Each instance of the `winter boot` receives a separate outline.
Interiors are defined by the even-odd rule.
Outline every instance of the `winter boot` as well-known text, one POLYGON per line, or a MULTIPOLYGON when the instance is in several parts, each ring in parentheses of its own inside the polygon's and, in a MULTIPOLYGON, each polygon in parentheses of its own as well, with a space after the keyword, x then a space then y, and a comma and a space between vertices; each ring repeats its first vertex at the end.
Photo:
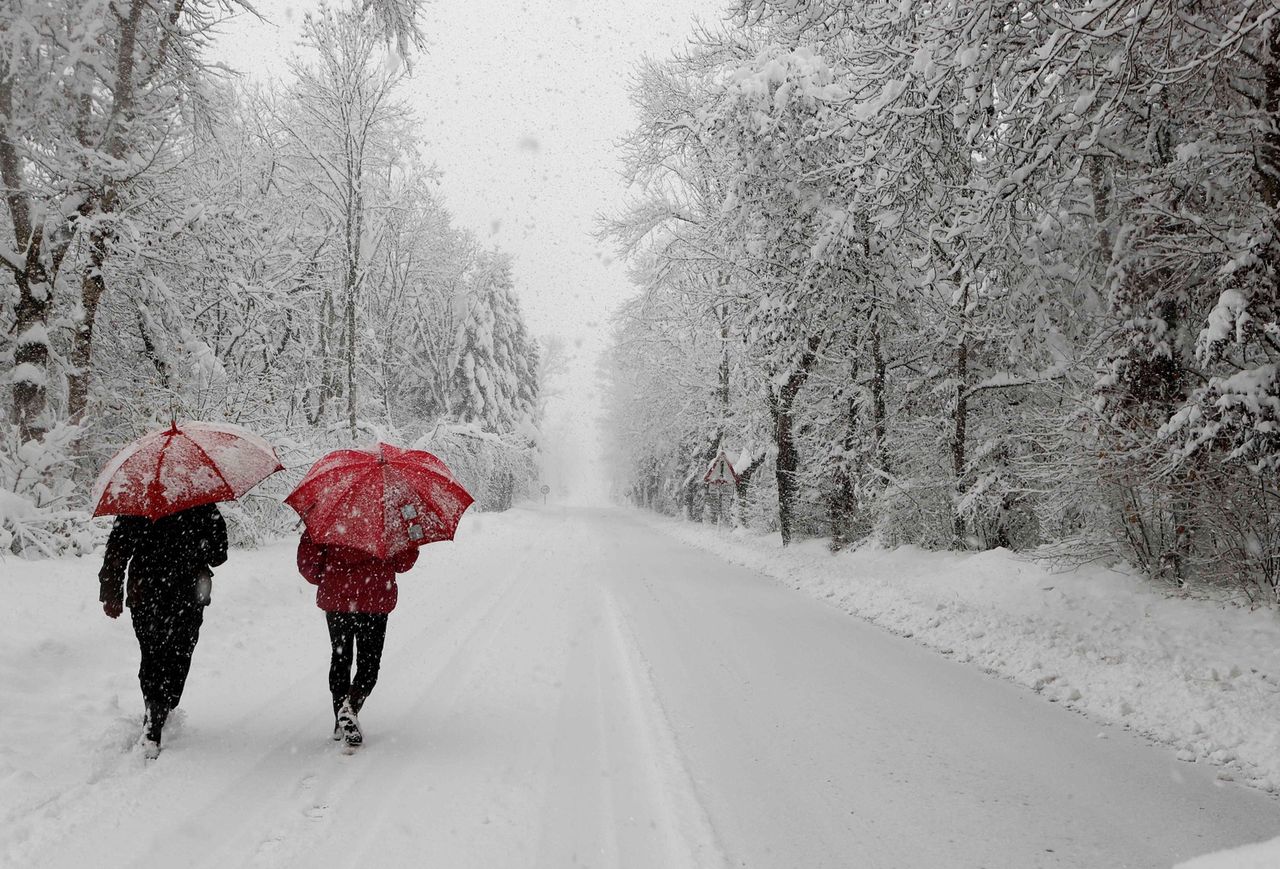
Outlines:
POLYGON ((337 713, 337 729, 341 731, 342 739, 349 745, 362 745, 362 735, 356 713, 349 699, 343 702, 337 713))
POLYGON ((143 725, 143 732, 139 743, 145 757, 149 760, 155 759, 160 755, 162 730, 167 716, 167 711, 159 707, 148 703, 143 725))

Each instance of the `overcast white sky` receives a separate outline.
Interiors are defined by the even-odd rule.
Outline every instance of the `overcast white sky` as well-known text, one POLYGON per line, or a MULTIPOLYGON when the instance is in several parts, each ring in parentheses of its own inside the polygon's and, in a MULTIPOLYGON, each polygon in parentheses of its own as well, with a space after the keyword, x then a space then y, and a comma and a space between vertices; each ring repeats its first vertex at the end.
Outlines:
MULTIPOLYGON (((626 88, 634 64, 644 55, 664 56, 683 45, 695 17, 716 20, 727 0, 434 0, 426 5, 422 21, 430 42, 427 54, 417 58, 406 94, 420 116, 428 153, 441 169, 444 197, 459 223, 513 254, 521 300, 534 335, 564 335, 573 356, 565 397, 550 408, 544 427, 547 476, 557 495, 587 501, 603 494, 595 422, 599 406, 594 377, 594 364, 605 342, 609 313, 631 292, 622 263, 592 237, 597 215, 615 211, 624 198, 615 143, 635 124, 626 88)), ((318 0, 254 0, 267 25, 245 16, 227 26, 214 45, 213 55, 242 71, 264 77, 284 74, 284 60, 293 50, 303 13, 319 6, 318 0)))

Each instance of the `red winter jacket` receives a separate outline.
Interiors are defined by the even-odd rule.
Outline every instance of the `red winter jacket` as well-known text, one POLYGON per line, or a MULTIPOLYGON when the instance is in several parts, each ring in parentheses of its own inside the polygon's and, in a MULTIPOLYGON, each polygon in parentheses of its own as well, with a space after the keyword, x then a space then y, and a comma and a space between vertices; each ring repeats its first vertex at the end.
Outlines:
POLYGON ((305 532, 298 545, 297 562, 299 571, 306 580, 317 586, 317 606, 327 612, 389 613, 395 608, 398 596, 396 574, 409 570, 416 562, 418 551, 414 548, 388 559, 381 559, 359 550, 345 546, 317 544, 305 532))

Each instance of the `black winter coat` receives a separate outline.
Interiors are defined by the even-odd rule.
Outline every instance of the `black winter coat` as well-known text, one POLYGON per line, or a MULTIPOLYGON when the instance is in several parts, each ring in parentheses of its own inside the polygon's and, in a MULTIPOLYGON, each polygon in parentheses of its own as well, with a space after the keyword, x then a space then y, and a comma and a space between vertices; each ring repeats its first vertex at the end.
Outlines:
POLYGON ((196 574, 208 567, 223 564, 227 557, 227 535, 225 523, 217 507, 211 504, 192 508, 152 521, 144 517, 117 516, 108 540, 100 575, 100 601, 122 600, 127 565, 128 581, 127 605, 131 608, 141 605, 164 607, 178 606, 196 600, 196 574))

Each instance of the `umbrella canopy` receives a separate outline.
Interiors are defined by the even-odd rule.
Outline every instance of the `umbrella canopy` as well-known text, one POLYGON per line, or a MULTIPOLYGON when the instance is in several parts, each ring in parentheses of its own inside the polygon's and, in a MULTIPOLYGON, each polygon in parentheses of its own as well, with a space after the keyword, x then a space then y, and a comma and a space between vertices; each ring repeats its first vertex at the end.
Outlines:
POLYGON ((333 451, 317 461, 285 502, 301 515, 312 538, 319 543, 349 546, 384 559, 429 542, 453 539, 458 522, 473 500, 440 459, 425 451, 404 449, 380 443, 369 449, 345 449, 333 451))
POLYGON ((238 498, 267 477, 283 468, 273 448, 263 438, 237 425, 187 421, 146 435, 120 450, 102 470, 92 490, 93 515, 125 515, 144 516, 153 520, 196 506, 238 498))

